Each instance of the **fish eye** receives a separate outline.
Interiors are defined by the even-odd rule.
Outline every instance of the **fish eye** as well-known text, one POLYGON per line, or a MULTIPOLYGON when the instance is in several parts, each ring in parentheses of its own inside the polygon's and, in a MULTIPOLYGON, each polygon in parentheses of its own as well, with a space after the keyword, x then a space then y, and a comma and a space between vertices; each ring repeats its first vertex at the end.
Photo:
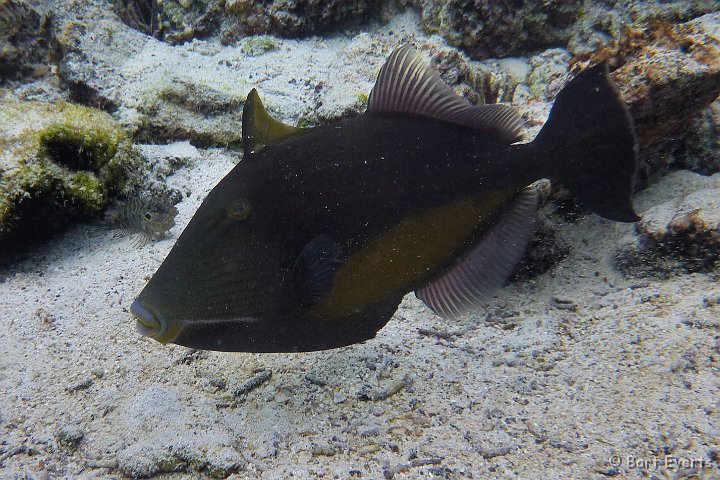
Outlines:
POLYGON ((150 213, 145 213, 144 215, 144 219, 148 221, 151 220, 152 216, 150 213))
POLYGON ((251 212, 251 206, 249 201, 243 198, 237 198, 232 201, 227 207, 227 213, 230 218, 237 220, 244 220, 248 218, 251 212))

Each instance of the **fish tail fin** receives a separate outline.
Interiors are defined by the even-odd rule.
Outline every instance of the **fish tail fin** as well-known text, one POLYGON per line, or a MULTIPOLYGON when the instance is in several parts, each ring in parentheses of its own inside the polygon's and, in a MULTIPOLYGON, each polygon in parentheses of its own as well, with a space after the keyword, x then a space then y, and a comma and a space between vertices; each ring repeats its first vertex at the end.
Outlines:
POLYGON ((565 185, 581 204, 593 212, 607 219, 623 222, 633 222, 639 219, 633 208, 631 197, 633 193, 638 164, 637 154, 638 150, 637 140, 631 116, 616 86, 609 77, 607 64, 603 62, 583 71, 567 84, 557 96, 547 122, 533 143, 539 155, 551 164, 551 178, 565 185))

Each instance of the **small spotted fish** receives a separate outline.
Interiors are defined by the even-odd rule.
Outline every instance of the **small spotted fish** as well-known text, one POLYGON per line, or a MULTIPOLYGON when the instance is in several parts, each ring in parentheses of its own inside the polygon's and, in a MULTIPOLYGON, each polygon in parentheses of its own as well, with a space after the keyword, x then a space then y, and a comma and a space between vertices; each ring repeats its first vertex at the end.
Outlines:
POLYGON ((139 247, 144 246, 153 241, 158 241, 163 239, 168 231, 175 225, 175 218, 178 212, 174 206, 148 198, 132 198, 126 202, 120 200, 106 211, 104 223, 109 227, 120 232, 121 234, 136 237, 135 246, 139 247))

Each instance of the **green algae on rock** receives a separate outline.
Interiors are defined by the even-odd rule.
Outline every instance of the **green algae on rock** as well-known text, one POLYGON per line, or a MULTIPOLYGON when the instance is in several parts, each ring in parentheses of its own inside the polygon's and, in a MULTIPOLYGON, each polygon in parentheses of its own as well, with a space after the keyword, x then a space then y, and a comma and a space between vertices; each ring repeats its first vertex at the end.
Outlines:
POLYGON ((178 44, 196 38, 204 38, 210 36, 219 26, 223 11, 221 1, 169 0, 156 3, 156 9, 157 25, 153 35, 163 39, 172 44, 178 44))
POLYGON ((241 47, 241 51, 248 56, 258 56, 270 51, 278 50, 280 46, 279 42, 274 37, 267 35, 253 35, 242 40, 241 47))
POLYGON ((124 133, 107 113, 63 102, 53 103, 26 101, 2 100, 0 104, 0 199, 0 246, 9 251, 22 244, 32 243, 61 228, 71 221, 90 217, 101 211, 106 205, 109 197, 123 189, 130 178, 130 172, 141 164, 139 154, 131 147, 124 133))
POLYGON ((49 158, 55 162, 64 165, 73 170, 85 170, 98 171, 103 167, 114 157, 117 152, 119 144, 124 137, 124 133, 118 127, 109 115, 101 111, 66 103, 57 105, 61 118, 38 132, 40 145, 49 158))

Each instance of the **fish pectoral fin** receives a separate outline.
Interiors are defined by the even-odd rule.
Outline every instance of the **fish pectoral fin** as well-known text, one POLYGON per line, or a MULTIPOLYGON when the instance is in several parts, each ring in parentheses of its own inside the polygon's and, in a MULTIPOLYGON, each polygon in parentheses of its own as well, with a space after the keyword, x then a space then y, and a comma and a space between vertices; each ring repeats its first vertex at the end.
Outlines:
POLYGON ((425 287, 415 291, 416 296, 426 304, 437 315, 447 318, 456 318, 482 306, 484 299, 504 283, 522 256, 534 232, 539 193, 537 186, 531 185, 517 195, 496 223, 465 256, 455 261, 448 271, 425 287))
POLYGON ((264 146, 272 144, 299 133, 303 131, 303 128, 296 127, 285 124, 271 117, 263 105, 257 92, 256 89, 252 89, 247 98, 243 108, 242 127, 244 154, 246 156, 258 150, 264 146))
POLYGON ((332 292, 334 286, 336 274, 341 262, 339 258, 341 254, 341 248, 333 239, 326 235, 317 235, 303 249, 293 265, 291 277, 300 301, 305 304, 314 305, 328 298, 332 292))
POLYGON ((514 107, 501 104, 473 105, 457 94, 443 82, 438 73, 429 66, 415 49, 408 44, 393 52, 381 69, 369 98, 368 112, 396 113, 427 117, 469 127, 482 132, 507 144, 514 143, 522 137, 522 119, 514 107))

